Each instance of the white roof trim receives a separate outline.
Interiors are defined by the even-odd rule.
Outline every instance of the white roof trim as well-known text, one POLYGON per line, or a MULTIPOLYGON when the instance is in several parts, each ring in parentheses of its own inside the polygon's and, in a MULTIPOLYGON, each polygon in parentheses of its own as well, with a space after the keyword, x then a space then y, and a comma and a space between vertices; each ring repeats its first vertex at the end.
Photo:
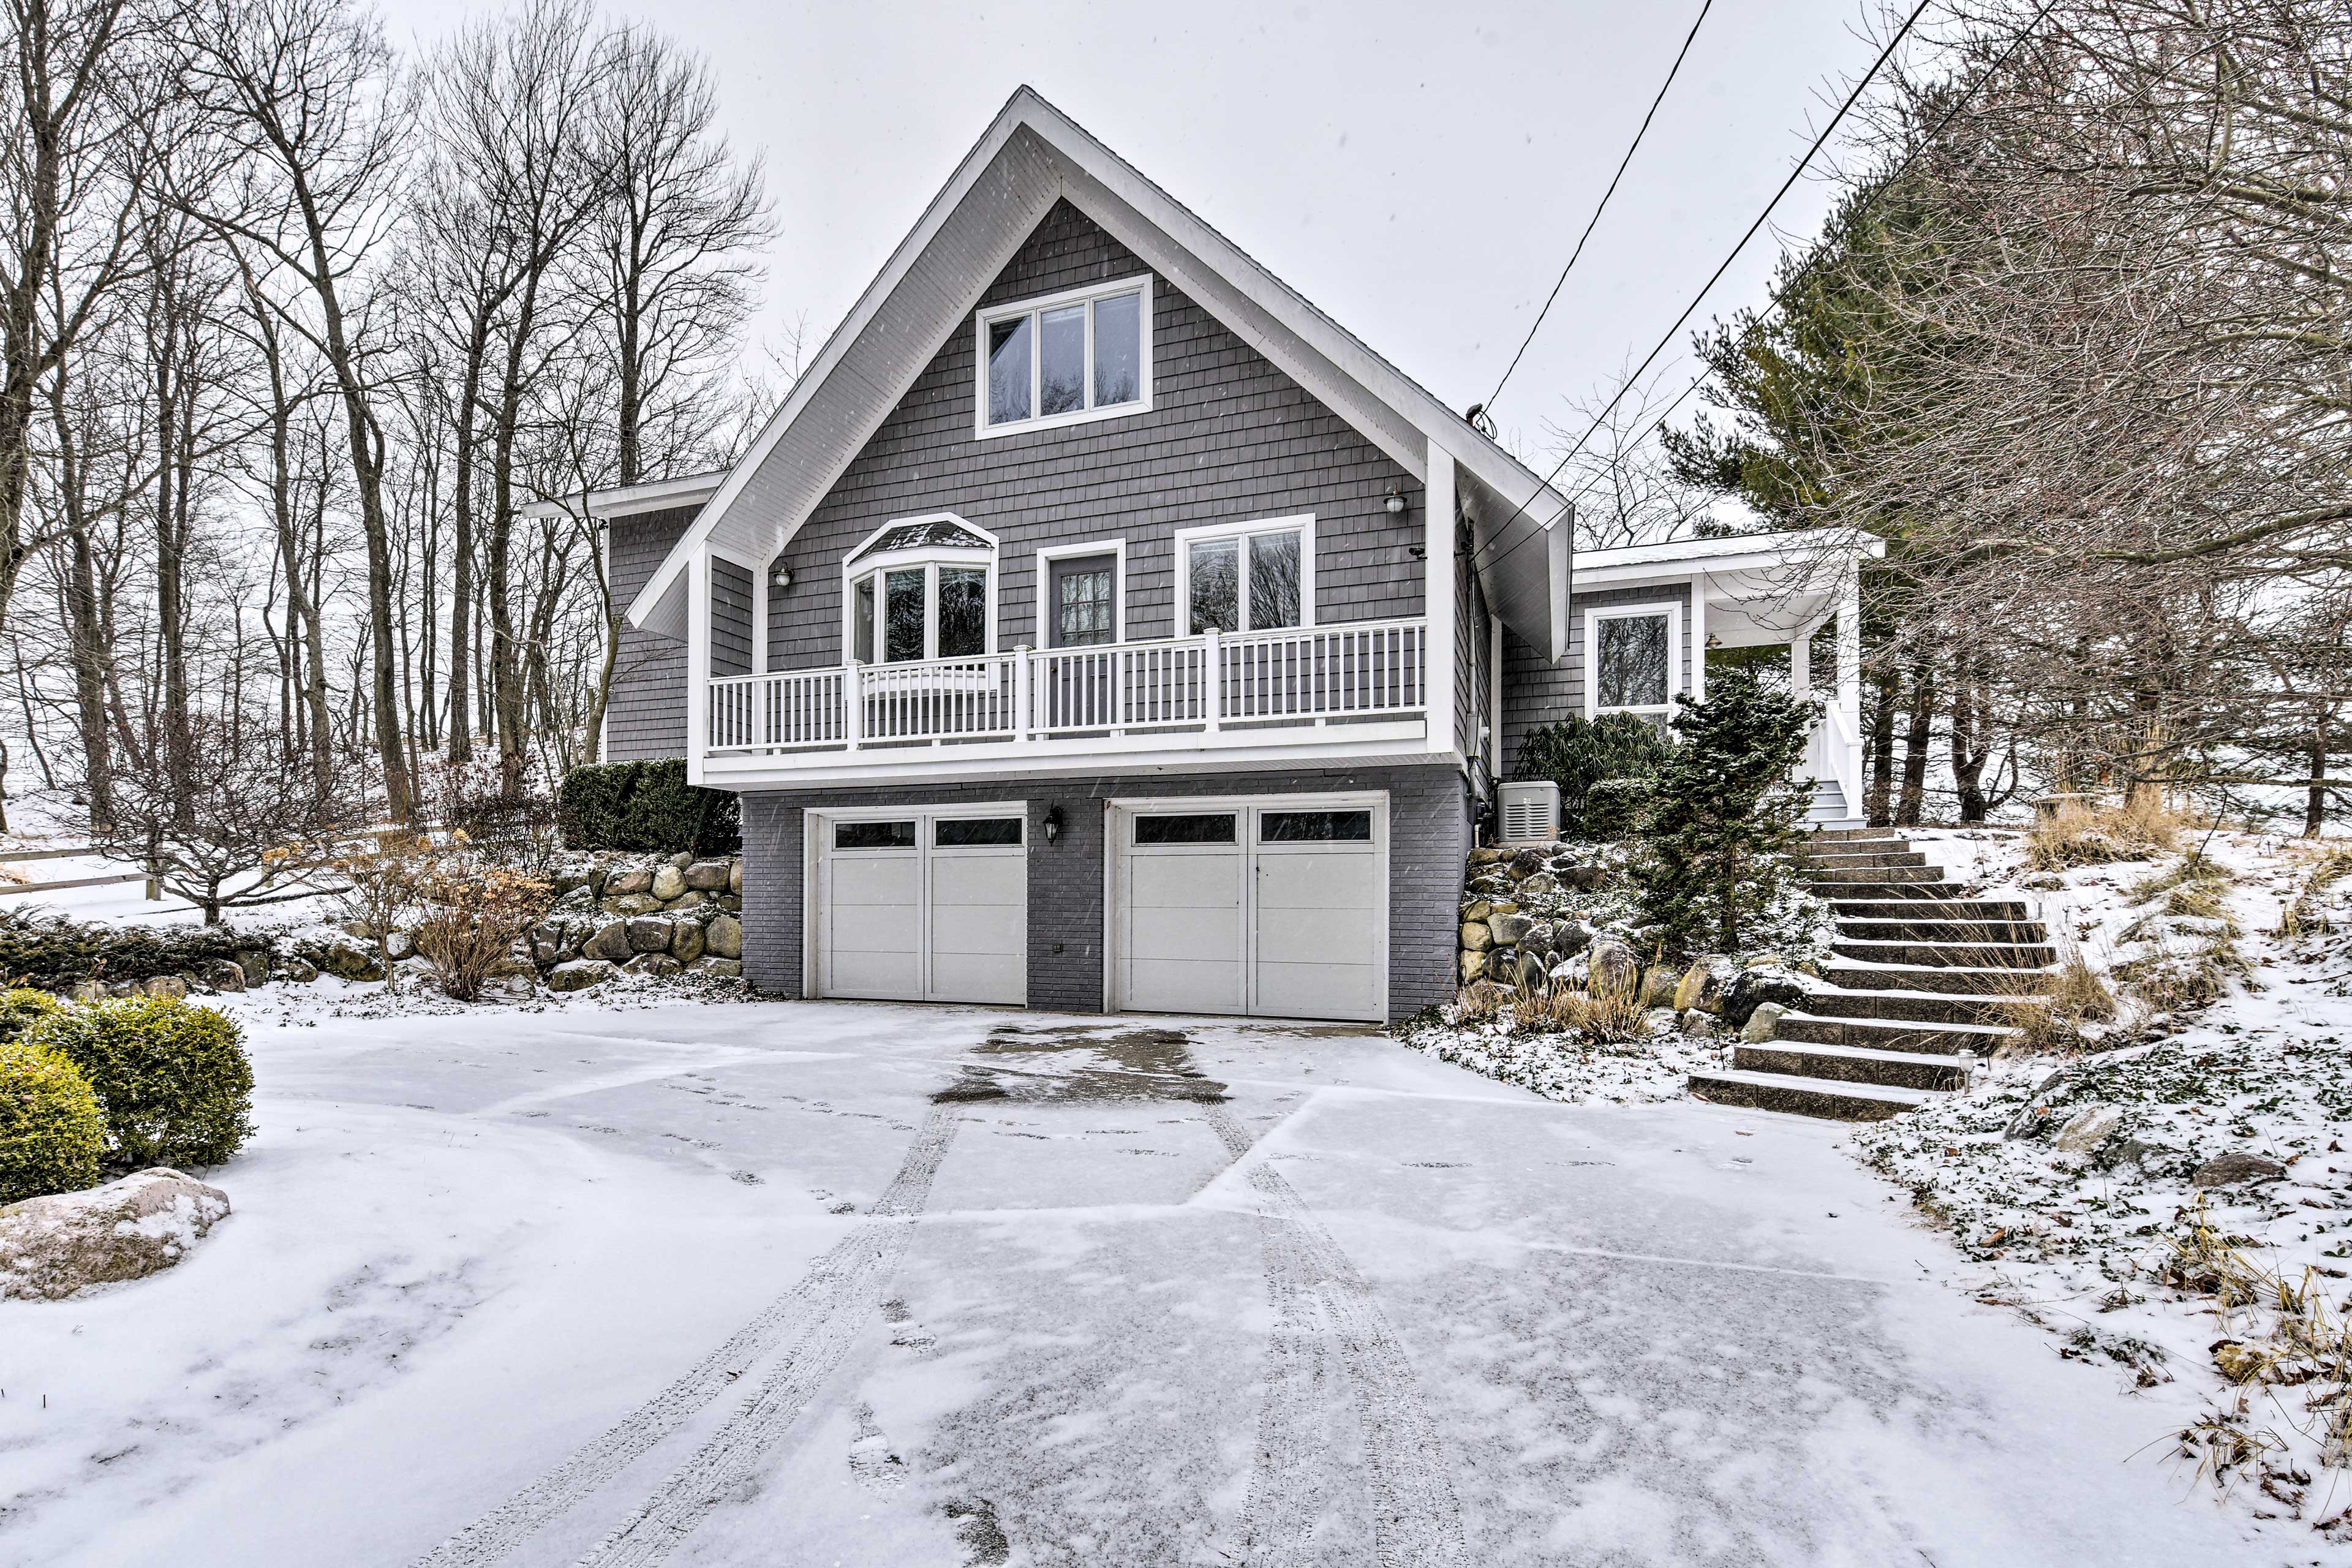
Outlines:
POLYGON ((1575 579, 1579 589, 1600 581, 1613 582, 1650 575, 1686 576, 1697 573, 1752 571, 1763 566, 1813 561, 1843 563, 1847 556, 1884 557, 1885 540, 1859 530, 1824 529, 1821 530, 1786 530, 1716 538, 1699 538, 1579 552, 1575 559, 1575 579))
MULTIPOLYGON (((728 474, 725 469, 712 472, 587 492, 584 505, 585 514, 593 518, 605 519, 703 503, 717 493, 728 474)), ((533 518, 579 514, 583 503, 574 498, 537 502, 523 509, 521 515, 533 518)))
MULTIPOLYGON (((1421 440, 1404 440, 1391 422, 1373 420, 1365 431, 1417 477, 1425 473, 1427 447, 1433 443, 1521 512, 1517 526, 1547 528, 1566 510, 1566 500, 1519 462, 1306 300, 1026 86, 1016 91, 896 249, 688 531, 627 608, 632 623, 648 625, 694 553, 703 549, 782 437, 812 407, 899 285, 1018 132, 1027 129, 1051 156, 1063 195, 1157 266, 1172 258, 1146 254, 1162 247, 1135 245, 1121 213, 1102 211, 1104 195, 1160 231, 1264 315, 1264 321, 1224 321, 1293 375, 1302 348, 1366 395, 1339 398, 1342 416, 1363 427, 1368 403, 1382 406, 1421 440)), ((845 466, 872 433, 846 428, 834 433, 845 466)), ((1010 253, 981 277, 957 317, 967 315, 1010 253)), ((807 513, 772 520, 779 542, 789 540, 807 513)), ((889 391, 878 421, 906 391, 902 385, 889 391)))

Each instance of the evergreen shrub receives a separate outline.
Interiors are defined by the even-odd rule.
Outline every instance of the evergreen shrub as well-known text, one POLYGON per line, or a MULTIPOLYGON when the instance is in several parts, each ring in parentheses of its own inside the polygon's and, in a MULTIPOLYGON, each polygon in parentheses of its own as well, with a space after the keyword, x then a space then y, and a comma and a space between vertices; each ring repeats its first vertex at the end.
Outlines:
POLYGON ((1576 837, 1591 840, 1612 841, 1633 837, 1641 827, 1654 798, 1655 784, 1650 777, 1600 779, 1588 788, 1576 837))
POLYGON ((215 1009, 173 998, 142 996, 89 1003, 58 1010, 30 1032, 26 1042, 56 1051, 80 1070, 105 1112, 107 1160, 123 1167, 211 1165, 231 1158, 251 1134, 250 1110, 253 1077, 237 1025, 215 1009))
POLYGON ((689 785, 682 758, 658 761, 582 765, 567 773, 559 791, 559 821, 564 842, 571 849, 708 856, 733 853, 740 845, 739 802, 734 793, 689 785))
POLYGON ((47 992, 28 987, 16 987, 0 994, 0 1045, 11 1045, 61 1005, 57 999, 47 992))
POLYGON ((1636 715, 1612 712, 1590 721, 1576 715, 1531 731, 1520 745, 1516 777, 1524 781, 1550 780, 1560 785, 1562 833, 1569 837, 1601 839, 1622 837, 1633 825, 1623 817, 1623 798, 1601 803, 1608 825, 1591 821, 1591 793, 1594 785, 1610 781, 1651 779, 1664 764, 1673 749, 1654 724, 1636 715))
POLYGON ((56 1193, 76 1191, 98 1184, 105 1128, 101 1108, 87 1079, 70 1060, 55 1051, 22 1039, 0 1043, 0 1205, 56 1193))
POLYGON ((0 911, 0 982, 59 993, 84 980, 138 981, 163 974, 199 973, 209 960, 234 960, 236 952, 257 945, 252 939, 240 939, 224 928, 112 928, 27 910, 0 911))

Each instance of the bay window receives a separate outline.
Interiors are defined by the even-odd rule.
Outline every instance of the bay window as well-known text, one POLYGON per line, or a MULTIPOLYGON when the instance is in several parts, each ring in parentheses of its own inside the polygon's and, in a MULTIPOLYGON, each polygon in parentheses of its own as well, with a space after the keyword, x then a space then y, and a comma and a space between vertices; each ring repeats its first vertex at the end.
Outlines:
POLYGON ((858 663, 881 664, 979 657, 988 652, 992 643, 995 541, 982 531, 950 514, 888 524, 850 554, 845 566, 848 656, 858 663))
POLYGON ((1146 410, 1150 403, 1150 278, 1129 278, 1040 299, 983 310, 976 317, 978 368, 976 429, 982 437, 1146 410))

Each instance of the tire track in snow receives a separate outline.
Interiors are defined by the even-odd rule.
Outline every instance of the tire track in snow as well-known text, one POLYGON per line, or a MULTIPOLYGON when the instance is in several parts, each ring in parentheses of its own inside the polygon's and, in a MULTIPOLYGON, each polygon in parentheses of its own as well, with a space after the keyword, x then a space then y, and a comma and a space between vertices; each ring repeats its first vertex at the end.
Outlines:
MULTIPOLYGON (((1350 1384, 1366 1447, 1378 1562, 1385 1568, 1428 1568, 1462 1563, 1466 1548, 1449 1466, 1423 1402, 1412 1364, 1359 1271, 1279 1172, 1262 1161, 1249 1169, 1246 1178, 1273 1211, 1261 1221, 1267 1283, 1276 1315, 1258 1438, 1259 1456, 1239 1525, 1244 1562, 1286 1565, 1318 1554, 1312 1533, 1322 1488, 1312 1460, 1320 1448, 1315 1417, 1325 1355, 1334 1353, 1350 1384)), ((1237 1161, 1253 1146, 1249 1131, 1223 1107, 1209 1107, 1205 1118, 1237 1161)))
POLYGON ((544 1475, 419 1559, 414 1568, 488 1568, 631 1464, 725 1391, 798 1325, 799 1332, 781 1372, 832 1321, 851 1315, 862 1321, 863 1288, 886 1258, 894 1263, 912 1227, 901 1222, 920 1212, 961 1119, 951 1107, 933 1107, 901 1166, 864 1224, 817 1258, 803 1278, 689 1371, 544 1475))

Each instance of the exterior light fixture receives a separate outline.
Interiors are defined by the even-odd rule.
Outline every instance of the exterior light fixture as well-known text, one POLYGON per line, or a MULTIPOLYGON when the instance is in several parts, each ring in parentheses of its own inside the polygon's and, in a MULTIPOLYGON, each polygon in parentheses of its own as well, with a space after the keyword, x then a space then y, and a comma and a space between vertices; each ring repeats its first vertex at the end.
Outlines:
POLYGON ((1402 516, 1407 510, 1408 503, 1404 495, 1399 487, 1393 484, 1388 489, 1383 505, 1387 513, 1392 516, 1402 516))
POLYGON ((1064 825, 1063 815, 1059 805, 1051 806, 1044 818, 1043 828, 1046 841, 1050 844, 1057 839, 1064 825))
POLYGON ((774 587, 781 590, 789 590, 793 581, 793 574, 788 565, 779 562, 772 568, 770 574, 770 581, 774 587))

